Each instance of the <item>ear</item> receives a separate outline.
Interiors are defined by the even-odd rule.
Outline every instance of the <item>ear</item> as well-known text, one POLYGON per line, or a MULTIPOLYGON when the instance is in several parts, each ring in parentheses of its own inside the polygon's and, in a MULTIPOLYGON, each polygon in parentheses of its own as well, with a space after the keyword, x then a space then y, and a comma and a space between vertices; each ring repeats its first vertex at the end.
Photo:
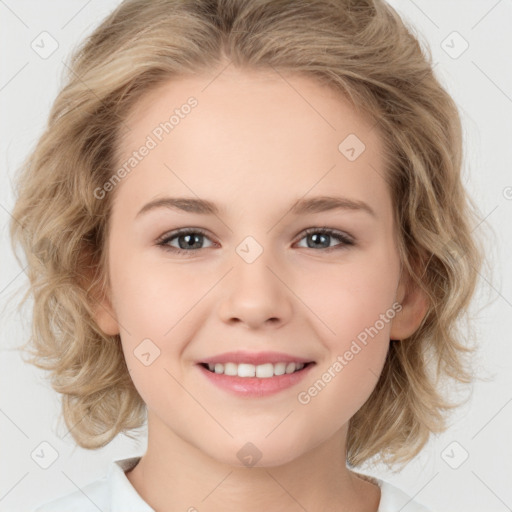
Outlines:
POLYGON ((396 314, 392 321, 390 335, 390 340, 401 340, 410 336, 418 329, 428 310, 429 302, 425 293, 412 279, 408 274, 402 274, 397 291, 396 300, 402 305, 402 309, 396 314))
POLYGON ((105 334, 113 336, 119 334, 120 332, 116 314, 112 306, 108 291, 100 293, 101 295, 94 297, 92 306, 94 313, 94 318, 99 327, 105 334))
POLYGON ((103 288, 98 278, 98 271, 97 267, 93 262, 91 255, 88 251, 84 251, 81 260, 81 271, 78 277, 81 286, 86 290, 91 310, 93 311, 93 317, 101 331, 105 334, 113 336, 120 333, 117 317, 111 301, 111 294, 110 289, 103 288))

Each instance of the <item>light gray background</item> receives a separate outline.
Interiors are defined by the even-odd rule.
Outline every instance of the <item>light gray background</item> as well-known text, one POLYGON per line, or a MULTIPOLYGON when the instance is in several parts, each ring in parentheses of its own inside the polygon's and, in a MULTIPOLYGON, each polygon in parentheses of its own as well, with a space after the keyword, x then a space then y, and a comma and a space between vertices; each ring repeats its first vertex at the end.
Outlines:
MULTIPOLYGON (((512 343, 510 336, 512 309, 511 245, 512 195, 512 37, 511 33, 512 7, 510 0, 391 0, 392 4, 423 42, 431 47, 437 76, 456 100, 463 118, 466 145, 465 180, 480 209, 481 221, 474 230, 494 230, 498 235, 487 247, 492 262, 493 276, 483 275, 473 310, 481 345, 480 360, 483 376, 492 376, 491 380, 476 383, 471 401, 457 413, 449 430, 439 437, 434 437, 419 457, 410 463, 401 474, 394 474, 384 468, 373 468, 367 472, 388 480, 436 512, 500 512, 512 509, 512 444, 510 440, 512 417, 512 343), (469 457, 457 470, 452 467, 459 464, 466 451, 469 457), (458 57, 465 39, 470 46, 458 57)), ((28 1, 0 0, 1 73, 0 78, 1 133, 0 138, 1 169, 0 178, 0 305, 1 309, 0 407, 1 459, 0 470, 0 511, 21 511, 75 490, 104 475, 111 460, 145 453, 146 437, 135 443, 122 434, 102 450, 90 451, 77 448, 63 423, 57 423, 60 412, 60 399, 45 380, 43 371, 24 364, 14 346, 25 340, 31 330, 28 310, 21 319, 14 312, 15 302, 7 302, 12 293, 27 279, 11 253, 7 228, 13 203, 11 180, 16 168, 34 145, 42 131, 51 105, 58 91, 69 52, 118 4, 118 0, 80 0, 28 1), (50 33, 60 47, 45 60, 31 48, 32 41, 39 41, 43 31, 50 33), (45 441, 58 452, 58 458, 45 470, 31 456, 45 441)))

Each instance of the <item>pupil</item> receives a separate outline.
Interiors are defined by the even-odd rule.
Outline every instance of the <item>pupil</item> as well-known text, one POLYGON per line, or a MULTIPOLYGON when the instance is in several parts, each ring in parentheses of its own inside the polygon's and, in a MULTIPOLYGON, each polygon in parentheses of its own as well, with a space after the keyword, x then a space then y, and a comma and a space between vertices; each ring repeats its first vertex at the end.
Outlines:
POLYGON ((180 248, 190 248, 194 246, 195 241, 199 238, 203 236, 201 235, 193 235, 187 234, 189 235, 183 235, 182 238, 185 238, 186 242, 185 243, 185 247, 183 247, 181 243, 180 244, 180 248))
POLYGON ((314 244, 315 243, 319 241, 319 237, 324 237, 322 238, 326 239, 328 235, 322 234, 314 234, 309 236, 314 240, 314 244))

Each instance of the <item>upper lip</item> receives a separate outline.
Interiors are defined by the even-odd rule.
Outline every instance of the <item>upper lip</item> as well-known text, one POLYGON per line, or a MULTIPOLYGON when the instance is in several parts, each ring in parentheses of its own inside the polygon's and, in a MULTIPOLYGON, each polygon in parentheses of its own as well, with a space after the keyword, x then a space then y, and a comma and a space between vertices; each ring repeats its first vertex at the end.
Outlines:
POLYGON ((310 359, 280 352, 258 352, 236 351, 227 352, 199 361, 199 363, 214 364, 231 362, 237 364, 244 363, 256 365, 267 363, 294 362, 303 363, 314 362, 310 359))

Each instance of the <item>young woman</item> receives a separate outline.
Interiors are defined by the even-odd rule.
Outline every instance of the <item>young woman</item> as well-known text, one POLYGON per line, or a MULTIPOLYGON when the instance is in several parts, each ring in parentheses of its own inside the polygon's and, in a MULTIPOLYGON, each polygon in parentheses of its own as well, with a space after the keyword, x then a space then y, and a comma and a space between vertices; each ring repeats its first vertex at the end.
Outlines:
POLYGON ((77 445, 90 449, 102 448, 117 435, 148 424, 148 450, 142 457, 117 460, 103 479, 39 507, 37 511, 221 511, 285 510, 373 512, 427 510, 388 482, 355 471, 364 461, 381 460, 393 465, 405 464, 421 451, 431 433, 443 432, 449 403, 438 386, 437 376, 469 381, 470 373, 461 356, 466 349, 455 325, 472 298, 481 255, 471 234, 472 208, 460 179, 462 144, 460 121, 455 104, 433 75, 431 64, 394 10, 382 1, 318 0, 286 2, 265 0, 126 0, 107 17, 74 55, 69 79, 53 105, 47 129, 20 175, 10 235, 25 250, 34 301, 32 363, 49 371, 54 389, 63 395, 63 416, 77 445))

